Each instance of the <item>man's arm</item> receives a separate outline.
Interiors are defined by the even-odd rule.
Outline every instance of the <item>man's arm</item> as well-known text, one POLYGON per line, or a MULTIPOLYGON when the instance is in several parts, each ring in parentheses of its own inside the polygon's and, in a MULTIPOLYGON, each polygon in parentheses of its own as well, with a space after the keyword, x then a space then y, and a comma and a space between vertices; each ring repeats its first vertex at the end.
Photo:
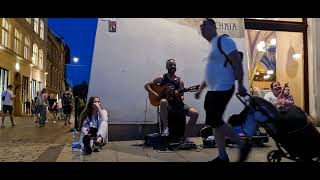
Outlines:
POLYGON ((152 81, 147 83, 144 87, 148 93, 153 95, 156 96, 160 96, 153 90, 152 89, 150 86, 150 85, 154 85, 161 82, 162 78, 163 77, 159 77, 157 78, 152 81))
MULTIPOLYGON (((180 89, 184 89, 185 88, 183 80, 180 80, 180 89)), ((184 94, 182 92, 181 98, 183 102, 184 100, 184 94)))
POLYGON ((243 79, 244 73, 242 63, 241 57, 238 51, 236 49, 229 54, 228 53, 228 57, 232 64, 232 66, 234 73, 235 78, 238 82, 238 92, 241 94, 239 95, 244 95, 246 92, 246 90, 243 84, 243 79))
POLYGON ((199 90, 195 93, 195 98, 198 99, 200 98, 201 94, 205 87, 206 89, 207 85, 205 81, 204 80, 200 86, 199 90))
POLYGON ((228 53, 228 57, 232 64, 232 67, 234 71, 235 79, 238 80, 238 84, 243 84, 243 77, 244 73, 243 70, 242 61, 239 53, 236 49, 235 51, 232 51, 229 55, 228 53))

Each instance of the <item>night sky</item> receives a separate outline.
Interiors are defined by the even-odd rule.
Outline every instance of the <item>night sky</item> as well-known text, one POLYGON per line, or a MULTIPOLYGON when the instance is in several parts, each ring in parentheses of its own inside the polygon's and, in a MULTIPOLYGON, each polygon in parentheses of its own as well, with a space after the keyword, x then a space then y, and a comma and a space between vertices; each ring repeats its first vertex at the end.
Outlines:
POLYGON ((93 54, 94 44, 97 25, 97 18, 48 18, 48 23, 50 28, 54 30, 58 35, 62 36, 70 48, 71 52, 71 65, 67 65, 67 73, 66 75, 68 84, 75 85, 80 84, 84 81, 89 82, 91 65, 93 54), (79 63, 73 63, 73 57, 79 57, 79 63))

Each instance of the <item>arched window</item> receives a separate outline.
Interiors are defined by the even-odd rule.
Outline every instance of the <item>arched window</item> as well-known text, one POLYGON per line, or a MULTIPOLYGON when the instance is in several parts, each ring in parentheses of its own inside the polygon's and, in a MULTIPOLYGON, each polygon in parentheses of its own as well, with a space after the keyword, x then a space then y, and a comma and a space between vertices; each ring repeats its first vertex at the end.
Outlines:
POLYGON ((43 52, 41 48, 39 51, 39 56, 38 67, 43 68, 43 52))
POLYGON ((35 44, 33 44, 33 55, 32 60, 33 64, 37 64, 38 60, 38 46, 35 44))

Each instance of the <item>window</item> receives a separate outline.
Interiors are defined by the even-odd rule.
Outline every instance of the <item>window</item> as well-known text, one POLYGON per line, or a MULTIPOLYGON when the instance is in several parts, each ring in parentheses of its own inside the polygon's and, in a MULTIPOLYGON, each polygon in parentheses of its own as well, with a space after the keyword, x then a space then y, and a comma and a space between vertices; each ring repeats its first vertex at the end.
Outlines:
POLYGON ((26 18, 26 21, 31 24, 31 18, 26 18))
POLYGON ((5 47, 9 47, 9 23, 7 19, 8 18, 2 18, 2 34, 1 45, 2 43, 5 47))
MULTIPOLYGON (((0 93, 1 95, 3 91, 7 88, 8 84, 8 70, 0 68, 0 93)), ((0 112, 2 109, 2 101, 0 101, 0 112)))
POLYGON ((37 34, 39 31, 39 18, 34 18, 34 30, 37 34))
POLYGON ((32 78, 31 87, 31 95, 33 100, 36 96, 37 89, 36 88, 36 80, 33 80, 32 78))
POLYGON ((29 58, 30 43, 30 40, 26 37, 25 37, 24 52, 24 58, 28 60, 29 58))
POLYGON ((17 52, 15 53, 20 54, 21 44, 21 33, 17 30, 19 29, 15 28, 15 32, 14 43, 14 52, 17 52))
POLYGON ((42 20, 40 20, 40 38, 44 40, 44 24, 42 20))
POLYGON ((38 66, 41 68, 43 68, 43 52, 41 48, 39 51, 39 57, 38 66))
POLYGON ((255 95, 263 97, 266 93, 271 91, 270 86, 271 82, 276 81, 280 82, 282 86, 286 83, 288 83, 290 89, 296 105, 297 105, 303 109, 305 100, 304 95, 304 89, 300 87, 304 84, 304 75, 303 71, 304 63, 304 55, 303 34, 299 32, 271 31, 259 30, 261 31, 251 30, 246 30, 246 40, 248 45, 248 56, 249 78, 249 82, 255 95))
POLYGON ((38 82, 38 89, 39 87, 38 91, 41 92, 43 88, 42 85, 42 83, 40 82, 38 82))
POLYGON ((33 64, 37 64, 38 60, 38 46, 35 44, 33 44, 33 55, 32 60, 33 64))

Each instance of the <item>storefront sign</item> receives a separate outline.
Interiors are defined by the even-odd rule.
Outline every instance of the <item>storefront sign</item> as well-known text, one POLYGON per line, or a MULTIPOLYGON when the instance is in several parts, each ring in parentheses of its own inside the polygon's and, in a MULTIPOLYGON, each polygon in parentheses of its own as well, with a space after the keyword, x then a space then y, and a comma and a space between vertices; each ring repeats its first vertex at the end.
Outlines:
POLYGON ((242 18, 212 18, 215 20, 218 33, 219 34, 227 34, 232 37, 240 38, 244 37, 244 19, 242 18))
MULTIPOLYGON (((242 18, 211 18, 215 20, 217 26, 218 34, 227 34, 232 37, 239 38, 243 38, 244 36, 244 19, 242 18)), ((189 26, 195 29, 200 32, 200 31, 199 27, 202 22, 205 19, 203 18, 166 18, 167 20, 175 22, 180 24, 189 26)))

